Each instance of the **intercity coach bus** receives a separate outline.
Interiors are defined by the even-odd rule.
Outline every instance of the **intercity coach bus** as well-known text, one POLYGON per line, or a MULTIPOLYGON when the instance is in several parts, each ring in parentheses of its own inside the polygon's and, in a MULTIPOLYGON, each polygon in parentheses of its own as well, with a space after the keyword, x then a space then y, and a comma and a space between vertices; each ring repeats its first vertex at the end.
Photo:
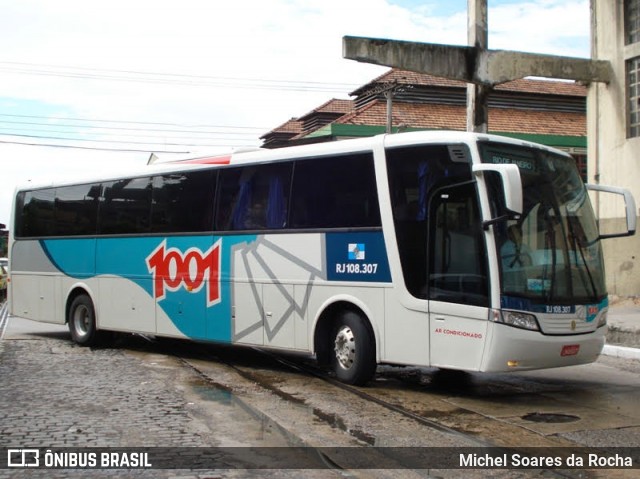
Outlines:
MULTIPOLYGON (((599 231, 586 188, 570 155, 541 145, 496 136, 454 132, 416 132, 271 150, 262 150, 148 166, 135 174, 21 188, 16 191, 10 238, 10 306, 13 315, 69 326, 73 341, 90 347, 117 331, 301 352, 313 355, 346 383, 364 384, 372 378, 378 364, 414 365, 473 371, 515 371, 594 362, 603 348, 608 306, 599 231)), ((635 232, 635 203, 627 190, 594 186, 598 190, 624 196, 628 229, 621 236, 635 232)))

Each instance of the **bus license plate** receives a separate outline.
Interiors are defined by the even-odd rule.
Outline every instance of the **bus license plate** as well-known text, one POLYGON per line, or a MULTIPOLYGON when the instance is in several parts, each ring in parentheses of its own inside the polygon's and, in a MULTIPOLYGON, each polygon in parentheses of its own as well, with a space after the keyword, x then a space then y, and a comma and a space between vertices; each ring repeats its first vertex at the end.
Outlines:
POLYGON ((580 345, 575 344, 573 345, 567 345, 563 346, 561 353, 561 356, 573 356, 578 354, 580 347, 580 345))

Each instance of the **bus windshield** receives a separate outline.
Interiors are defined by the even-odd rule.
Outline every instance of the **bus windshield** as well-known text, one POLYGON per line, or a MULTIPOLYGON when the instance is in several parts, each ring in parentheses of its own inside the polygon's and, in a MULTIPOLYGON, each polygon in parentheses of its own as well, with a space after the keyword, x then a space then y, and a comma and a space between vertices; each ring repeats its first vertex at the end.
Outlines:
MULTIPOLYGON (((495 227, 501 277, 501 293, 503 298, 525 298, 535 303, 556 304, 574 304, 600 302, 606 295, 603 261, 598 229, 587 191, 572 158, 538 149, 487 142, 479 143, 483 163, 517 164, 521 173, 523 188, 523 214, 517 219, 499 223, 495 227)), ((498 183, 489 181, 493 199, 500 198, 498 183)), ((499 204, 494 199, 494 207, 500 208, 499 204)))

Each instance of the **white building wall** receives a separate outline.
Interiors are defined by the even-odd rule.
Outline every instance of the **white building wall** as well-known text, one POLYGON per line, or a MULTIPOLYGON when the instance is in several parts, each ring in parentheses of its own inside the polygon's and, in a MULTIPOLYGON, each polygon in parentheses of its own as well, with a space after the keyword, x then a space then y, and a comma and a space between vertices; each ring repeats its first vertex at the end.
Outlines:
MULTIPOLYGON (((635 57, 640 57, 640 43, 625 46, 624 29, 624 0, 591 0, 592 20, 592 58, 610 61, 613 69, 612 81, 608 84, 594 83, 590 85, 587 102, 588 152, 588 182, 619 186, 630 189, 636 199, 636 212, 640 191, 640 137, 627 138, 628 105, 626 85, 626 60, 635 57)), ((608 240, 604 242, 607 282, 610 293, 622 296, 640 296, 640 233, 634 237, 608 240)), ((624 231, 625 225, 623 216, 622 202, 609 195, 600 195, 591 197, 603 232, 624 231)))

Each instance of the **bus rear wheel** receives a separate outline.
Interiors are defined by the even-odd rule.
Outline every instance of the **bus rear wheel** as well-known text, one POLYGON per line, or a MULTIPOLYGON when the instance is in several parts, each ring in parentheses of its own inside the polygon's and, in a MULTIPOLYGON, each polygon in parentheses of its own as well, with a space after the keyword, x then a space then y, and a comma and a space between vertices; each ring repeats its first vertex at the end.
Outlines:
POLYGON ((69 328, 73 341, 82 346, 93 346, 99 343, 100 336, 96 324, 95 310, 92 302, 89 296, 82 294, 74 299, 70 305, 67 319, 69 328))
POLYGON ((333 369, 338 379, 346 383, 354 385, 364 385, 372 379, 376 368, 375 351, 373 334, 363 318, 357 313, 350 311, 344 311, 336 320, 333 336, 333 352, 331 356, 333 369))

